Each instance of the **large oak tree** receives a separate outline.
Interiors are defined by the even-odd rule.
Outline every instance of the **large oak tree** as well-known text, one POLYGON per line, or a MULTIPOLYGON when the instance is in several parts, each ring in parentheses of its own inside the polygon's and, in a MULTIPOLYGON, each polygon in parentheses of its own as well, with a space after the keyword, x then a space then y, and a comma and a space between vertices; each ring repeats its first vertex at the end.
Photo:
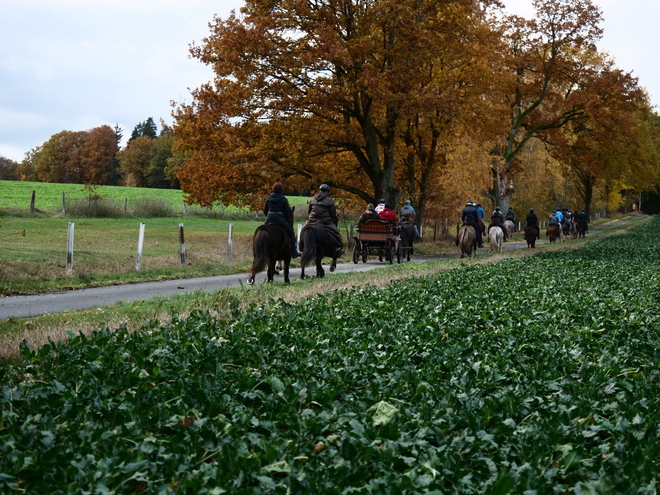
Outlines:
POLYGON ((179 171, 182 187, 192 200, 206 206, 218 200, 228 203, 261 203, 265 189, 274 181, 284 180, 290 189, 315 189, 322 181, 366 203, 385 197, 395 204, 404 193, 423 209, 436 167, 445 165, 451 138, 465 131, 464 121, 477 118, 488 85, 493 83, 492 58, 483 52, 497 46, 484 9, 484 3, 470 0, 291 1, 249 0, 241 14, 214 21, 211 35, 192 50, 193 56, 214 69, 215 80, 193 91, 194 103, 181 105, 175 110, 178 150, 190 154, 187 164, 179 171))

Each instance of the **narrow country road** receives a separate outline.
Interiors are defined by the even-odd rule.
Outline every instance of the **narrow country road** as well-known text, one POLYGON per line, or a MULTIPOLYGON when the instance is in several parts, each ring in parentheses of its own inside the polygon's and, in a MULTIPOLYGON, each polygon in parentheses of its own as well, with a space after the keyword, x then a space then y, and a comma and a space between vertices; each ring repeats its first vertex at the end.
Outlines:
MULTIPOLYGON (((152 299, 156 297, 196 291, 211 291, 246 285, 247 273, 229 275, 142 283, 103 287, 28 296, 16 296, 0 298, 0 319, 35 317, 43 315, 112 305, 122 301, 127 302, 152 299)), ((362 272, 386 266, 384 262, 370 258, 366 263, 355 264, 351 262, 339 263, 335 273, 362 272)), ((456 251, 432 255, 416 256, 411 258, 411 262, 436 261, 457 258, 460 253, 456 251)), ((626 220, 626 218, 610 222, 591 228, 591 234, 613 228, 626 220)), ((503 251, 527 248, 524 241, 504 243, 503 251)), ((300 268, 295 268, 290 271, 291 279, 300 277, 300 268)), ((262 283, 267 275, 263 272, 257 276, 255 283, 262 283)), ((547 238, 543 238, 536 244, 544 244, 548 242, 547 238)), ((479 254, 487 252, 487 242, 479 254)), ((325 276, 332 276, 327 268, 325 276)), ((345 255, 344 259, 348 260, 349 256, 345 255)))

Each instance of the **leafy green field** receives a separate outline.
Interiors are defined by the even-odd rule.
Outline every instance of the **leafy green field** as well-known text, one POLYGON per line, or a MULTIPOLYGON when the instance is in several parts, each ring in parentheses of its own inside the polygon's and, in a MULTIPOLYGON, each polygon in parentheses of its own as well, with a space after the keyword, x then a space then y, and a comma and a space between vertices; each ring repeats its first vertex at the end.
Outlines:
MULTIPOLYGON (((0 208, 12 208, 29 209, 32 191, 35 191, 35 208, 42 210, 61 210, 63 191, 65 194, 65 202, 70 203, 76 200, 87 198, 88 194, 82 184, 69 184, 15 181, 8 181, 0 180, 0 208)), ((182 190, 144 188, 113 186, 100 186, 95 189, 96 193, 106 199, 120 202, 147 199, 155 199, 172 202, 174 208, 181 209, 183 197, 182 190)), ((290 202, 294 205, 304 205, 307 198, 299 197, 289 197, 290 202)))
POLYGON ((203 310, 164 326, 152 320, 137 332, 105 330, 33 351, 23 348, 24 364, 1 367, 0 491, 35 493, 462 493, 656 493, 660 450, 660 311, 660 220, 573 250, 552 252, 490 265, 466 265, 436 276, 399 281, 383 289, 336 291, 293 304, 276 300, 243 313, 234 308, 216 320, 203 310))

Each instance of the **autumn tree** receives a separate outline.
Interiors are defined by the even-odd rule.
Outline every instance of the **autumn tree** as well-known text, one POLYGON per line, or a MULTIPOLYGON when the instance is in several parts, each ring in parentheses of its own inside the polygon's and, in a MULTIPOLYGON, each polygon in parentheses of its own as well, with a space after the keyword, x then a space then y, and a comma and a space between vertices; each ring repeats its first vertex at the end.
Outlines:
POLYGON ((590 212, 596 186, 599 185, 606 196, 606 202, 610 203, 613 194, 627 187, 642 191, 657 177, 658 167, 657 154, 644 131, 644 122, 649 119, 650 111, 647 95, 638 85, 637 79, 606 62, 591 81, 575 93, 583 103, 584 111, 580 117, 573 120, 552 137, 551 154, 567 165, 566 176, 575 186, 582 200, 585 211, 590 212))
POLYGON ((86 131, 62 131, 52 136, 48 141, 29 152, 20 166, 21 174, 24 180, 34 180, 43 182, 91 184, 98 185, 107 184, 113 157, 117 150, 114 132, 109 126, 105 125, 86 131))
POLYGON ((139 136, 131 141, 128 145, 117 154, 117 159, 119 163, 118 172, 122 179, 123 185, 131 187, 145 187, 145 181, 144 179, 146 167, 149 161, 153 138, 146 136, 139 136))
POLYGON ((21 179, 19 168, 19 163, 6 157, 0 156, 0 180, 10 180, 17 181, 21 179))
POLYGON ((177 151, 190 153, 190 158, 178 174, 184 190, 194 202, 210 206, 214 201, 259 203, 268 184, 284 179, 289 187, 314 190, 323 181, 366 204, 384 196, 395 204, 404 192, 425 203, 421 190, 429 185, 432 172, 443 155, 439 150, 454 130, 463 98, 479 99, 480 87, 488 73, 470 66, 487 44, 475 29, 485 24, 484 2, 412 0, 368 2, 344 0, 297 2, 250 0, 239 17, 234 14, 226 20, 215 19, 211 33, 202 46, 192 47, 192 55, 214 69, 215 80, 193 91, 194 103, 176 108, 177 151))
POLYGON ((138 123, 134 128, 127 144, 129 144, 135 139, 139 137, 146 136, 154 140, 158 135, 158 129, 152 117, 150 117, 144 122, 138 123))
POLYGON ((491 193, 494 202, 503 210, 507 209, 512 193, 511 182, 517 170, 516 158, 532 138, 539 137, 547 141, 549 131, 560 128, 584 114, 584 104, 574 93, 590 78, 599 59, 595 44, 602 34, 599 25, 602 19, 600 10, 589 0, 533 0, 536 13, 535 19, 527 20, 514 16, 509 17, 507 36, 508 50, 502 66, 511 77, 509 85, 503 86, 499 97, 509 111, 507 122, 503 126, 504 131, 496 141, 492 151, 492 163, 493 185, 491 193))

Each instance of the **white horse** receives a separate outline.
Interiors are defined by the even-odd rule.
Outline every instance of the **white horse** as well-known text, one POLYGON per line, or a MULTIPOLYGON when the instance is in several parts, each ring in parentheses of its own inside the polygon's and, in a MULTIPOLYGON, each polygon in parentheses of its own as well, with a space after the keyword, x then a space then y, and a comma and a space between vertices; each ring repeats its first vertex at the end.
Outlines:
POLYGON ((504 225, 504 227, 507 231, 508 236, 510 237, 512 233, 513 233, 515 229, 515 225, 513 221, 509 220, 505 220, 504 225))
POLYGON ((490 247, 490 253, 501 252, 502 248, 502 245, 504 234, 502 230, 499 226, 494 226, 490 228, 488 235, 490 247))

